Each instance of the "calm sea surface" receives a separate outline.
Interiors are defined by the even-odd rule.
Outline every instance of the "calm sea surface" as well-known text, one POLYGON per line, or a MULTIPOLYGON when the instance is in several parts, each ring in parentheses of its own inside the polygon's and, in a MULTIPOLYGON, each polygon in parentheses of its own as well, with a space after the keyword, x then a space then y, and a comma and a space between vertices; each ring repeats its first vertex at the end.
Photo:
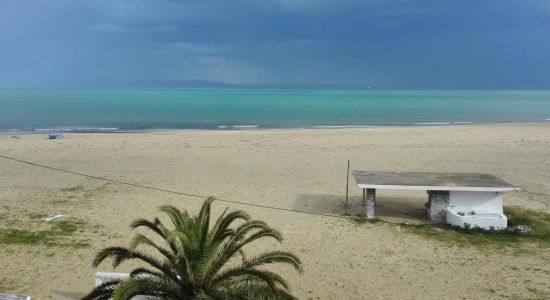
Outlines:
POLYGON ((0 129, 14 129, 35 130, 46 129, 84 130, 191 129, 302 128, 395 125, 486 123, 505 122, 550 122, 550 91, 494 91, 396 90, 392 91, 378 90, 279 89, 65 89, 0 89, 0 129))

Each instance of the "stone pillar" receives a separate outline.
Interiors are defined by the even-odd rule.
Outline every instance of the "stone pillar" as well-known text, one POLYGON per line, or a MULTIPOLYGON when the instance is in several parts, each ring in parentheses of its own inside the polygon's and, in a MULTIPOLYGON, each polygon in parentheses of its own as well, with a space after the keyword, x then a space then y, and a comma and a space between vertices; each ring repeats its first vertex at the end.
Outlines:
POLYGON ((374 189, 366 189, 366 195, 365 212, 365 216, 368 218, 373 218, 374 216, 374 208, 375 204, 376 190, 374 189))
POLYGON ((445 220, 445 210, 449 205, 449 191, 428 191, 429 197, 427 208, 428 217, 432 220, 445 220))

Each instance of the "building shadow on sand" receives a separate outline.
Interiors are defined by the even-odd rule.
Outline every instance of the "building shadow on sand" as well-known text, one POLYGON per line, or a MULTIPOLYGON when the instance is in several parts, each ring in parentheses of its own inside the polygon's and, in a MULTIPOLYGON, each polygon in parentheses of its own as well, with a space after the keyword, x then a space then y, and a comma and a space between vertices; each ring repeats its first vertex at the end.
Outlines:
MULTIPOLYGON (((364 207, 362 204, 362 197, 358 196, 349 197, 347 208, 345 202, 345 197, 340 195, 318 194, 300 194, 297 197, 293 207, 294 210, 310 213, 338 215, 342 216, 347 215, 358 216, 364 214, 364 207)), ((429 222, 424 206, 425 200, 416 197, 412 198, 408 197, 390 196, 378 196, 375 208, 375 217, 383 218, 393 222, 410 222, 414 223, 429 222)))

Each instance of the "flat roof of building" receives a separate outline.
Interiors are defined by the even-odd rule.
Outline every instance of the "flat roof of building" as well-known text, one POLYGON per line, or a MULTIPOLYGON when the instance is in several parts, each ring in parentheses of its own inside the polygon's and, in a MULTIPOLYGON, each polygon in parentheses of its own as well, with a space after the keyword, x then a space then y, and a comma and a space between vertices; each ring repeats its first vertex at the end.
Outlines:
POLYGON ((353 174, 358 187, 365 189, 394 189, 419 190, 467 191, 496 192, 506 192, 519 191, 519 189, 511 184, 490 174, 468 173, 448 173, 426 172, 393 172, 371 171, 354 171, 353 174))

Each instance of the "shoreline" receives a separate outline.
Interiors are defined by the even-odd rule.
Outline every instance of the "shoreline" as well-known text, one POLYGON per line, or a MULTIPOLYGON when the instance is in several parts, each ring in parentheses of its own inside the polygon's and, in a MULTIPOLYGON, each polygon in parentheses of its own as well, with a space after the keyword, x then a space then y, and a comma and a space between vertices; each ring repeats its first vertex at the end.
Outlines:
POLYGON ((550 118, 538 121, 518 122, 514 121, 494 122, 422 122, 406 124, 365 125, 318 125, 291 127, 263 127, 260 125, 222 125, 214 127, 198 128, 155 128, 133 129, 122 129, 114 127, 79 127, 81 126, 69 127, 39 128, 20 128, 6 129, 0 128, 0 134, 37 134, 60 133, 147 133, 170 132, 220 132, 275 131, 280 131, 284 132, 289 131, 330 130, 353 129, 395 128, 421 128, 444 127, 478 126, 507 125, 519 126, 524 125, 550 125, 550 118))

